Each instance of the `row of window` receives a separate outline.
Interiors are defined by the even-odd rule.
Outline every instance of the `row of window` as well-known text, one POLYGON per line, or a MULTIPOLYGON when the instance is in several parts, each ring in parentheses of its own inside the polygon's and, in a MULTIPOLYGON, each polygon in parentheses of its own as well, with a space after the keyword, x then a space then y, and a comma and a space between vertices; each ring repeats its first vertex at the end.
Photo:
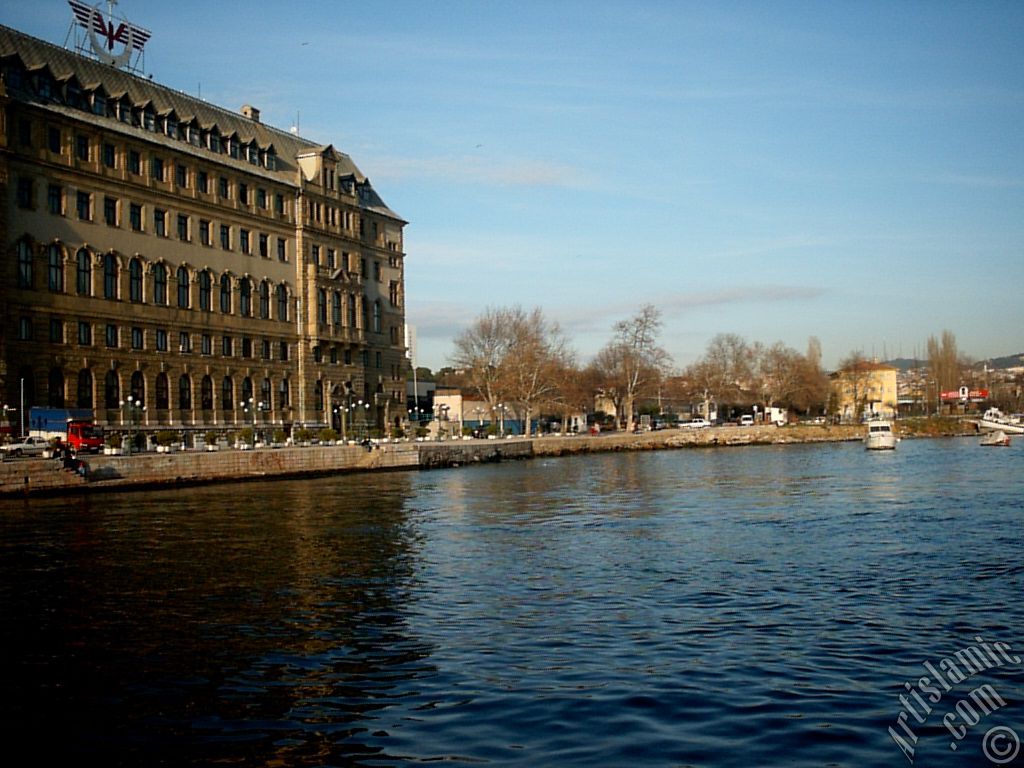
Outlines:
MULTIPOLYGON (((123 328, 115 324, 108 323, 95 325, 95 330, 102 331, 102 343, 108 348, 120 348, 126 340, 133 351, 142 351, 150 348, 160 352, 170 352, 171 335, 166 328, 156 328, 149 331, 150 338, 147 345, 147 330, 136 325, 128 328, 128 339, 122 339, 123 328)), ((290 356, 288 341, 273 342, 266 338, 254 340, 246 336, 236 338, 229 335, 219 336, 219 352, 222 357, 238 356, 248 359, 258 353, 259 358, 268 361, 274 359, 273 352, 276 347, 278 361, 288 361, 290 356)), ((179 331, 176 338, 178 352, 185 354, 197 352, 207 357, 214 353, 214 336, 204 333, 198 335, 198 349, 193 344, 193 334, 188 331, 179 331)), ((77 343, 81 346, 94 346, 94 341, 94 323, 82 320, 77 322, 77 343)), ((48 342, 61 345, 66 342, 65 321, 59 318, 50 318, 48 342)), ((18 318, 17 339, 24 341, 35 341, 35 325, 32 317, 22 316, 18 318)))
MULTIPOLYGON (((130 202, 128 206, 128 224, 131 230, 140 233, 150 231, 158 237, 171 237, 171 225, 173 221, 177 238, 183 242, 192 242, 197 239, 200 244, 214 247, 214 232, 218 233, 218 243, 223 250, 232 251, 236 246, 245 255, 259 255, 264 258, 271 258, 271 235, 225 224, 215 225, 211 220, 199 218, 198 231, 194 230, 193 217, 179 212, 173 220, 170 211, 159 207, 130 202)), ((121 227, 124 214, 122 201, 113 196, 102 196, 102 220, 110 227, 121 227)), ((80 221, 94 221, 94 194, 79 189, 74 196, 75 214, 80 221)), ((18 177, 16 197, 20 208, 35 209, 35 182, 29 177, 18 177)), ((61 185, 47 184, 47 210, 56 215, 66 216, 66 194, 61 185)), ((277 237, 275 241, 276 258, 282 262, 289 262, 287 238, 277 237)))
POLYGON ((180 119, 174 109, 158 114, 150 102, 140 106, 133 105, 126 94, 118 98, 112 98, 101 84, 90 90, 85 90, 74 76, 62 82, 53 77, 47 67, 28 73, 19 61, 12 59, 5 64, 4 73, 8 87, 15 91, 30 90, 39 98, 60 103, 186 142, 192 146, 205 148, 215 153, 229 156, 269 170, 278 170, 278 157, 273 144, 262 148, 255 139, 245 140, 233 131, 226 134, 217 126, 205 128, 200 125, 198 118, 180 119))
MULTIPOLYGON (((160 183, 173 181, 178 188, 184 190, 194 188, 202 194, 215 194, 223 201, 235 199, 244 206, 255 206, 260 210, 269 211, 272 199, 274 213, 284 216, 286 201, 284 193, 270 193, 263 187, 251 188, 248 182, 237 182, 223 175, 212 176, 204 169, 194 169, 183 163, 170 161, 161 155, 149 154, 145 163, 143 153, 139 150, 130 148, 125 149, 111 142, 96 142, 87 134, 74 133, 73 152, 75 159, 85 163, 98 162, 104 167, 112 170, 125 169, 134 176, 143 176, 143 170, 147 168, 149 178, 160 183)), ((54 154, 62 154, 64 150, 64 134, 59 126, 46 126, 46 148, 54 154)), ((33 147, 33 123, 27 118, 20 118, 19 123, 19 143, 26 147, 33 147)))
MULTIPOLYGON (((213 273, 209 270, 201 270, 193 274, 183 265, 175 271, 177 308, 186 309, 193 307, 192 283, 194 279, 198 308, 202 311, 212 311, 215 292, 220 312, 227 314, 235 312, 244 317, 257 315, 261 319, 271 319, 271 303, 276 305, 276 320, 289 320, 289 290, 285 284, 272 285, 270 281, 263 280, 256 284, 248 277, 233 278, 229 273, 222 274, 215 286, 213 273), (237 302, 233 290, 237 284, 237 302)), ((150 303, 162 306, 170 305, 169 272, 167 265, 158 262, 150 266, 151 280, 144 279, 144 266, 141 258, 133 257, 128 264, 128 300, 134 303, 150 303)), ((63 249, 55 242, 45 248, 47 289, 59 293, 65 292, 65 262, 63 249)), ((75 292, 80 296, 93 296, 93 253, 83 248, 77 252, 74 260, 75 278, 75 292)), ((19 240, 16 246, 17 269, 16 280, 18 288, 31 289, 35 287, 35 267, 31 245, 25 240, 19 240)), ((121 269, 118 257, 112 253, 102 254, 103 298, 117 300, 121 298, 121 269)))
MULTIPOLYGON (((253 392, 253 379, 244 376, 241 382, 237 407, 246 412, 252 407, 265 411, 290 407, 290 380, 282 377, 275 386, 270 378, 261 379, 258 399, 253 392)), ((153 406, 158 410, 169 410, 173 404, 178 410, 192 410, 194 401, 192 376, 184 372, 177 379, 177 396, 172 402, 169 375, 161 371, 155 376, 153 406)), ((85 368, 77 373, 75 388, 75 405, 80 408, 94 408, 94 377, 91 369, 85 368)), ((104 377, 101 404, 109 409, 123 408, 120 376, 113 370, 108 370, 104 377)), ((48 377, 48 406, 60 408, 65 407, 65 376, 60 368, 52 368, 48 377)), ((236 406, 236 386, 232 376, 224 376, 220 383, 219 403, 215 407, 231 412, 236 406)), ((215 409, 213 378, 207 374, 200 379, 197 404, 202 411, 215 409)), ((129 393, 134 401, 146 403, 146 379, 142 371, 133 371, 129 383, 129 393)))

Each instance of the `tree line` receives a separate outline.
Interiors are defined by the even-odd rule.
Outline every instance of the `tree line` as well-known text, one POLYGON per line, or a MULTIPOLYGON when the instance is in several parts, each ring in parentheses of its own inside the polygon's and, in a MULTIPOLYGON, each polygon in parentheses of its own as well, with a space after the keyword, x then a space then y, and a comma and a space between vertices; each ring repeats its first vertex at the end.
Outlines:
POLYGON ((721 334, 711 339, 702 358, 681 370, 674 368, 672 358, 659 342, 663 323, 658 308, 646 303, 630 318, 614 323, 609 339, 589 363, 582 365, 560 325, 546 318, 540 308, 527 311, 520 306, 488 308, 455 338, 452 362, 455 374, 449 381, 473 392, 494 412, 501 404, 513 408, 529 430, 533 418, 542 414, 561 418, 564 429, 571 414, 593 411, 594 395, 600 393, 614 404, 620 427, 629 429, 637 412, 678 413, 695 403, 774 406, 801 413, 822 412, 828 397, 828 379, 821 367, 821 345, 812 337, 804 354, 779 342, 774 344, 750 343, 736 334, 721 334))

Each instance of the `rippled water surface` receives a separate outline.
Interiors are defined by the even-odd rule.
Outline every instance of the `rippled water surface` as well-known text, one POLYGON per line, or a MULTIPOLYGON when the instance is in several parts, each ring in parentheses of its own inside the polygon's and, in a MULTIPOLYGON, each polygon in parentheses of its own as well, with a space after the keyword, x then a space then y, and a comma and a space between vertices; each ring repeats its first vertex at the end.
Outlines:
POLYGON ((928 714, 910 698, 926 670, 981 640, 1024 652, 1024 495, 1020 481, 1024 447, 981 449, 974 440, 904 441, 895 453, 867 453, 858 444, 698 450, 547 459, 435 472, 373 475, 0 503, 0 631, 6 653, 3 716, 8 745, 21 742, 45 757, 135 765, 390 765, 428 761, 521 766, 853 766, 906 764, 948 766, 987 765, 982 737, 994 726, 1013 727, 1024 739, 1024 664, 995 663, 939 695, 928 714), (1000 696, 962 732, 942 717, 984 683, 1000 696), (908 723, 902 748, 889 732, 902 710, 908 723), (899 700, 902 693, 924 722, 918 722, 899 700))

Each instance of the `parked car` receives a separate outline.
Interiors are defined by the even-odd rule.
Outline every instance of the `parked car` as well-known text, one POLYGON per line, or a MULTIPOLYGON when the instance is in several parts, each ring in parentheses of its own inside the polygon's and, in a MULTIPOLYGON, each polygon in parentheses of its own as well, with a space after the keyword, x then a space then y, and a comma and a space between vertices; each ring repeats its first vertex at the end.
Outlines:
POLYGON ((25 455, 41 455, 44 450, 48 447, 48 440, 37 437, 29 436, 24 438, 20 441, 0 446, 0 448, 6 455, 15 457, 25 455))
POLYGON ((739 426, 743 427, 754 426, 754 419, 752 415, 748 414, 744 414, 740 416, 739 422, 739 426))
POLYGON ((687 425, 688 428, 693 429, 698 429, 707 428, 711 426, 709 422, 705 419, 701 417, 697 417, 692 419, 687 425))

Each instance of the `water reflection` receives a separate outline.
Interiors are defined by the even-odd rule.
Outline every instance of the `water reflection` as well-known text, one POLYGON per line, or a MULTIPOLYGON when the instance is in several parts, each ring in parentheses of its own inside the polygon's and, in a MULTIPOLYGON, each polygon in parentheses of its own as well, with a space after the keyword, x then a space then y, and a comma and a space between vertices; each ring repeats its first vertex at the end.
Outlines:
POLYGON ((396 680, 407 681, 428 670, 431 648, 409 636, 403 617, 418 541, 405 507, 409 492, 409 476, 192 489, 185 493, 136 494, 89 498, 68 509, 63 501, 28 502, 17 514, 5 517, 0 578, 3 591, 5 646, 13 650, 12 720, 20 733, 51 740, 55 727, 64 733, 56 746, 109 761, 146 763, 156 754, 171 763, 273 760, 290 765, 367 752, 359 736, 396 691, 396 680), (45 522, 52 537, 37 538, 30 529, 45 522))
MULTIPOLYGON (((726 449, 543 459, 442 471, 191 489, 180 492, 0 504, 0 638, 11 651, 4 719, 25 741, 38 741, 69 762, 91 757, 108 764, 388 765, 433 761, 536 765, 860 766, 897 764, 905 759, 888 736, 905 680, 916 679, 922 661, 947 656, 979 633, 1021 649, 1024 540, 1020 535, 1019 452, 983 452, 967 442, 908 441, 892 454, 866 453, 860 445, 726 449)), ((980 753, 976 742, 951 752, 938 719, 922 730, 919 764, 952 768, 980 753)), ((1021 702, 1024 692, 1016 670, 993 682, 1007 700, 1021 702)))

